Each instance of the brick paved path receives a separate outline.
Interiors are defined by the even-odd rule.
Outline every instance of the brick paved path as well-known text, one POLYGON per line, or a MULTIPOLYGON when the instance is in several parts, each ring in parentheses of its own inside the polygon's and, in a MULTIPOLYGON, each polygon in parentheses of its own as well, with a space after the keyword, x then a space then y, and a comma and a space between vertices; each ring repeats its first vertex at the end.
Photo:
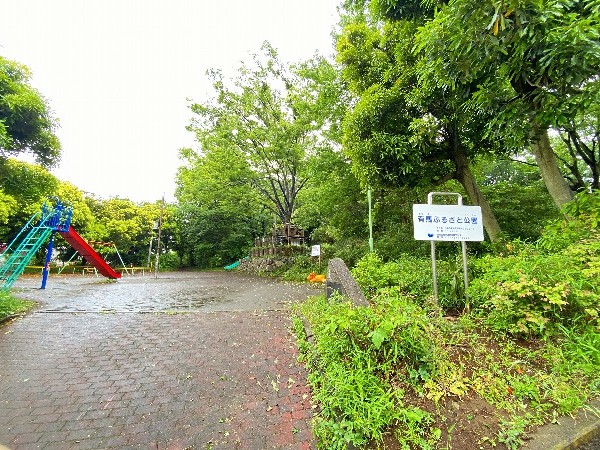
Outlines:
POLYGON ((186 449, 309 449, 315 447, 310 430, 311 407, 305 372, 296 362, 296 347, 289 331, 289 312, 285 310, 198 311, 181 313, 166 312, 56 313, 47 305, 39 311, 0 328, 0 443, 12 449, 186 449))

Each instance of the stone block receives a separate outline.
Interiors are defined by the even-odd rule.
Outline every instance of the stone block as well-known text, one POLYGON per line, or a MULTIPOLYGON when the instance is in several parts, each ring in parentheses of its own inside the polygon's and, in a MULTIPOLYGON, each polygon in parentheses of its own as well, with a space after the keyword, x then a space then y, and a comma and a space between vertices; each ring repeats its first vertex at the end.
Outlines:
POLYGON ((356 281, 353 277, 343 260, 339 258, 329 259, 326 286, 326 295, 328 300, 334 292, 337 292, 344 297, 349 298, 355 306, 369 306, 369 303, 362 292, 356 281))

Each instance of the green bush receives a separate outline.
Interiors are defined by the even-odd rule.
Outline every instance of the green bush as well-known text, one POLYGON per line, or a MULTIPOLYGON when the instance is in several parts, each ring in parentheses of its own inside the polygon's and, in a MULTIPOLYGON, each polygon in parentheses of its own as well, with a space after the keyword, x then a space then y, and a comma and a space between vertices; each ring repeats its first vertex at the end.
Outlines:
POLYGON ((564 219, 550 222, 536 246, 516 242, 515 248, 509 243, 504 246, 509 251, 519 250, 508 256, 488 256, 480 259, 476 265, 476 272, 480 274, 470 285, 468 292, 478 312, 493 329, 517 335, 533 335, 542 336, 554 333, 561 327, 569 328, 584 322, 598 327, 600 283, 600 194, 582 193, 564 207, 564 219))
POLYGON ((0 290, 0 321, 10 316, 24 312, 32 308, 35 304, 34 302, 22 300, 16 298, 12 296, 5 290, 0 290))
POLYGON ((334 249, 332 256, 337 257, 342 259, 348 267, 353 267, 363 256, 369 252, 368 240, 354 239, 346 239, 336 243, 334 249))
MULTIPOLYGON (((419 384, 436 372, 439 360, 436 346, 432 339, 432 325, 421 308, 394 290, 384 290, 375 298, 372 308, 357 308, 337 297, 332 297, 329 302, 323 297, 313 298, 301 305, 298 312, 308 320, 315 339, 313 344, 308 343, 302 330, 300 317, 295 319, 295 326, 300 343, 301 357, 310 369, 309 382, 313 391, 313 397, 322 407, 315 420, 314 431, 321 448, 342 449, 349 443, 363 446, 369 439, 381 440, 382 433, 393 423, 416 425, 414 418, 419 408, 404 408, 402 404, 403 391, 395 386, 394 380, 403 377, 408 383, 419 384)), ((413 434, 421 437, 428 433, 430 421, 424 419, 422 423, 426 431, 413 434)))
POLYGON ((563 250, 574 243, 592 239, 596 239, 599 231, 600 217, 600 192, 597 191, 593 193, 580 193, 575 196, 574 200, 565 205, 563 209, 564 218, 551 221, 546 227, 543 234, 538 243, 541 248, 550 251, 556 251, 563 250))
MULTIPOLYGON (((354 277, 365 294, 369 298, 376 294, 381 288, 396 287, 405 295, 410 296, 420 303, 433 296, 432 266, 429 258, 416 258, 408 255, 404 255, 396 261, 383 262, 382 258, 376 253, 370 253, 361 258, 352 271, 354 277)), ((462 309, 465 305, 462 259, 437 260, 438 278, 438 290, 439 302, 442 307, 449 309, 462 309)))
POLYGON ((165 271, 178 269, 182 267, 181 260, 176 252, 171 251, 160 255, 159 266, 160 270, 165 271))

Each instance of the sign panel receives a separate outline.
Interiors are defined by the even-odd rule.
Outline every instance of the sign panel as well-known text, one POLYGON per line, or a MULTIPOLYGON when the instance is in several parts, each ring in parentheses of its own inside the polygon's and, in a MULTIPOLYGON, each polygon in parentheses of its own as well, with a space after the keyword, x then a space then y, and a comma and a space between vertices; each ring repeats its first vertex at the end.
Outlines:
POLYGON ((313 245, 311 248, 311 256, 320 256, 320 245, 313 245))
POLYGON ((484 241, 481 207, 477 206, 447 205, 419 204, 413 204, 413 214, 414 236, 415 240, 446 241, 484 241))

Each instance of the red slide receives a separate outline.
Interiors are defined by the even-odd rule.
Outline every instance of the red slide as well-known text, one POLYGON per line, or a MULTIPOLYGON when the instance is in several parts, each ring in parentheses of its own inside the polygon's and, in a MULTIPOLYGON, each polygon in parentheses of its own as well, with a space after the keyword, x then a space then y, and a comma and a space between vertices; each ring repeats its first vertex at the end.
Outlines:
POLYGON ((68 231, 64 232, 59 231, 60 235, 82 256, 86 259, 87 262, 93 266, 104 276, 108 278, 115 279, 121 278, 121 274, 112 269, 106 262, 71 226, 68 231))

